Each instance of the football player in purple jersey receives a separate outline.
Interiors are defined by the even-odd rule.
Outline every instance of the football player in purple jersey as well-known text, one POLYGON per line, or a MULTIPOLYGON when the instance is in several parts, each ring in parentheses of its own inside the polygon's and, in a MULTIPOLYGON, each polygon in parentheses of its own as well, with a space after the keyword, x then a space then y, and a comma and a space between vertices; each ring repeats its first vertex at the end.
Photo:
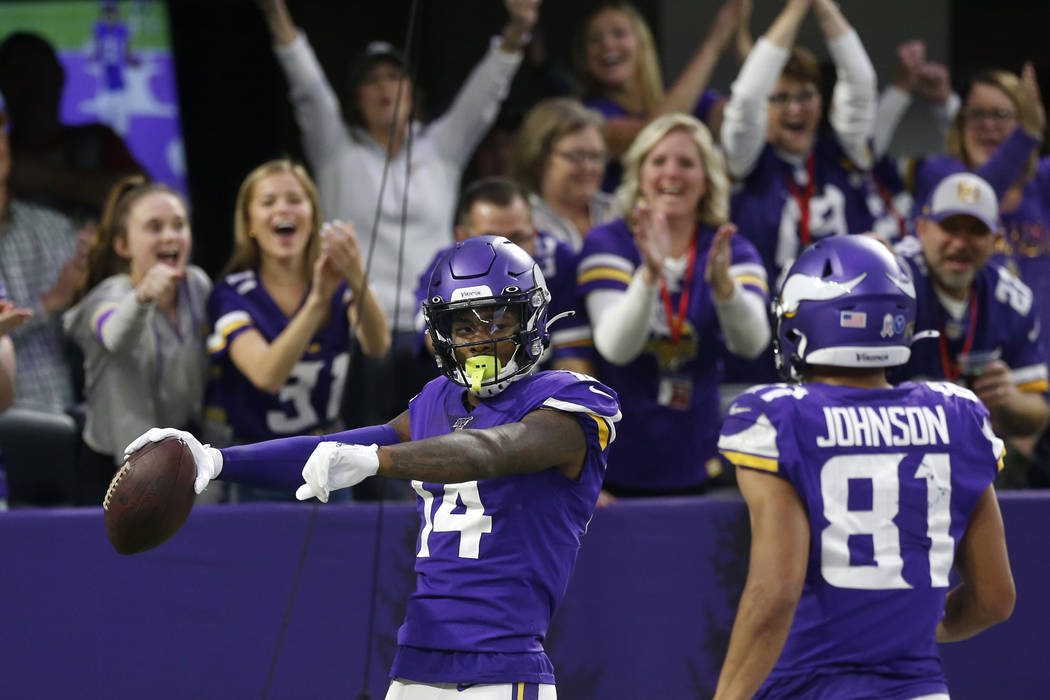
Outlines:
POLYGON ((993 434, 988 412, 971 391, 948 382, 888 384, 885 369, 908 361, 916 313, 914 286, 908 267, 886 247, 866 235, 822 239, 805 250, 787 272, 775 301, 777 366, 792 383, 755 386, 731 404, 718 444, 723 456, 738 467, 738 482, 749 509, 751 524, 751 564, 715 696, 719 700, 754 698, 884 698, 888 700, 947 700, 948 692, 936 643, 964 640, 1009 617, 1016 597, 993 480, 1002 464, 1003 442, 993 434), (948 590, 952 566, 961 583, 948 590))
POLYGON ((198 493, 214 478, 296 489, 298 498, 326 501, 333 490, 347 488, 374 474, 413 480, 421 523, 416 557, 417 589, 409 600, 393 666, 387 700, 438 699, 457 689, 474 699, 555 698, 554 671, 542 645, 551 618, 562 597, 604 476, 606 457, 620 415, 616 393, 588 376, 565 371, 533 372, 549 341, 549 292, 539 267, 522 249, 500 236, 480 236, 458 243, 433 272, 424 309, 442 376, 428 383, 405 412, 386 424, 319 437, 296 437, 219 450, 201 444, 188 433, 155 427, 128 446, 127 454, 166 436, 180 435, 196 455, 198 493))
MULTIPOLYGON (((550 312, 553 317, 571 309, 573 315, 565 318, 551 334, 550 352, 541 360, 541 368, 567 370, 593 375, 593 344, 584 304, 577 292, 575 276, 576 256, 570 245, 533 226, 531 207, 527 191, 515 180, 502 177, 488 177, 474 182, 464 189, 457 207, 456 242, 482 235, 497 235, 506 237, 527 252, 540 267, 552 296, 550 312)), ((433 271, 444 256, 450 251, 451 247, 439 252, 426 268, 417 288, 417 309, 416 324, 429 351, 433 354, 433 345, 425 330, 423 311, 433 271)))

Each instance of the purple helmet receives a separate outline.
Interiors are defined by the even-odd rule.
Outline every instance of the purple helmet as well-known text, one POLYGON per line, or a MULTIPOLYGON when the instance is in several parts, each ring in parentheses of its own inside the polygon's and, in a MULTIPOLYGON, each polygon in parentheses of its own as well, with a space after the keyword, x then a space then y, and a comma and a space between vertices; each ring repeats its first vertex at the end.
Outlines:
POLYGON ((905 364, 909 358, 916 313, 915 288, 907 265, 883 244, 871 237, 862 235, 844 235, 821 239, 805 249, 782 277, 773 306, 776 322, 774 349, 777 367, 786 380, 800 381, 807 365, 825 365, 839 367, 890 367, 905 364))
POLYGON ((525 251, 501 235, 481 235, 458 243, 442 257, 431 276, 423 312, 434 346, 437 365, 444 375, 481 397, 491 397, 501 392, 511 383, 533 371, 549 344, 547 311, 551 296, 539 267, 525 251), (505 366, 497 364, 494 371, 485 372, 482 380, 469 376, 468 367, 456 357, 455 349, 485 344, 493 344, 491 340, 456 343, 452 328, 453 322, 466 309, 479 319, 491 320, 509 310, 515 311, 519 320, 516 330, 503 341, 515 344, 514 354, 505 366))

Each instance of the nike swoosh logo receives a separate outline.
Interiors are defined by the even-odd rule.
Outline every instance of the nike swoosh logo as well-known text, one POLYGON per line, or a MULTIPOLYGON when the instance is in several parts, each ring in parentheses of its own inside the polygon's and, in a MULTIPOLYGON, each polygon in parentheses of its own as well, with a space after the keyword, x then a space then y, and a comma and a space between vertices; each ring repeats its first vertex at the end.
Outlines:
POLYGON ((751 409, 745 406, 732 405, 729 410, 729 415, 734 415, 745 412, 749 412, 751 409))

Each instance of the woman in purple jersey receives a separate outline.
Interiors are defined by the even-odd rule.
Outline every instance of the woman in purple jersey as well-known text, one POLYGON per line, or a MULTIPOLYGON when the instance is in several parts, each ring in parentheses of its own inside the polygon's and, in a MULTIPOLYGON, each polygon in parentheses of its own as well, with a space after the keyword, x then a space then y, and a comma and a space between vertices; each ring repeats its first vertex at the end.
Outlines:
POLYGON ((625 158, 625 178, 618 194, 629 216, 593 229, 584 241, 577 277, 592 324, 595 347, 599 354, 598 377, 615 388, 624 399, 625 420, 618 449, 613 452, 605 488, 615 495, 649 495, 702 491, 708 479, 721 471, 715 448, 720 417, 718 391, 721 354, 727 350, 749 358, 758 355, 769 344, 770 332, 765 309, 767 292, 765 274, 756 250, 728 223, 728 181, 707 128, 693 117, 671 113, 655 119, 638 136, 625 158))
POLYGON ((127 454, 168 436, 180 436, 193 452, 197 470, 195 489, 199 494, 214 477, 296 489, 297 498, 327 501, 333 491, 349 487, 374 474, 412 480, 421 522, 416 552, 417 590, 408 600, 386 700, 441 700, 445 698, 555 700, 554 670, 542 646, 551 618, 565 593, 581 542, 594 509, 620 412, 615 393, 592 378, 566 371, 534 372, 549 343, 548 312, 550 293, 535 261, 504 237, 485 235, 462 241, 441 261, 431 279, 424 309, 442 375, 427 384, 406 411, 388 423, 321 437, 297 437, 220 450, 201 445, 190 433, 155 427, 128 446, 127 454))
POLYGON ((1016 597, 993 480, 1002 463, 1003 442, 992 433, 986 409, 972 392, 945 382, 888 384, 885 370, 909 360, 916 313, 916 292, 907 265, 881 244, 865 236, 827 238, 804 250, 785 277, 775 303, 777 322, 775 348, 782 375, 794 383, 757 386, 734 401, 719 440, 721 454, 738 467, 737 480, 750 511, 751 549, 749 570, 715 696, 715 700, 853 698, 896 700, 949 700, 937 643, 960 641, 1010 617, 1016 597), (950 588, 953 564, 959 583, 950 588))
POLYGON ((210 417, 226 419, 232 429, 231 442, 244 442, 309 432, 329 432, 340 427, 338 413, 347 370, 350 328, 354 329, 365 355, 382 356, 390 345, 386 318, 365 279, 363 259, 351 224, 336 221, 323 224, 316 188, 303 167, 288 160, 274 160, 257 167, 244 179, 237 197, 234 221, 234 251, 208 304, 213 330, 207 346, 218 375, 209 389, 209 397, 210 417), (331 327, 342 329, 333 335, 331 327))
POLYGON ((612 193, 620 183, 621 167, 619 160, 648 121, 663 114, 673 112, 691 113, 708 124, 714 134, 719 133, 725 100, 715 91, 705 88, 724 49, 733 38, 745 15, 743 0, 728 0, 719 11, 705 39, 673 85, 665 92, 652 33, 644 18, 629 0, 604 0, 596 5, 585 18, 574 40, 573 61, 577 78, 584 88, 583 101, 606 117, 605 136, 612 157, 602 189, 612 193))

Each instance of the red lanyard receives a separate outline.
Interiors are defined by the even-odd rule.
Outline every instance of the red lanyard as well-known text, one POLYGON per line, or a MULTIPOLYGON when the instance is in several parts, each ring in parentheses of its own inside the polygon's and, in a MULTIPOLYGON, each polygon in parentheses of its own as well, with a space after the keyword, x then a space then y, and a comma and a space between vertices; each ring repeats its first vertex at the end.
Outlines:
POLYGON ((811 239, 809 222, 810 216, 809 203, 815 191, 815 155, 811 152, 807 158, 805 165, 808 177, 804 192, 800 191, 794 179, 793 173, 785 173, 785 179, 786 185, 797 203, 800 213, 799 234, 801 241, 804 246, 809 244, 811 239))
MULTIPOLYGON (((949 356, 943 321, 938 320, 940 361, 945 378, 953 382, 957 381, 961 373, 961 369, 957 362, 952 362, 949 356)), ((977 322, 977 305, 976 292, 971 289, 969 324, 966 337, 960 354, 969 354, 973 344, 977 322)))
POLYGON ((670 295, 662 273, 660 278, 661 294, 671 334, 672 345, 677 345, 688 308, 691 289, 691 284, 694 272, 697 253, 697 235, 695 232, 690 243, 689 257, 685 273, 682 280, 678 311, 677 316, 673 310, 670 295))
POLYGON ((872 179, 880 196, 884 203, 888 211, 893 217, 897 223, 901 239, 906 238, 907 232, 907 226, 904 218, 894 205, 892 195, 887 187, 872 173, 872 179))

